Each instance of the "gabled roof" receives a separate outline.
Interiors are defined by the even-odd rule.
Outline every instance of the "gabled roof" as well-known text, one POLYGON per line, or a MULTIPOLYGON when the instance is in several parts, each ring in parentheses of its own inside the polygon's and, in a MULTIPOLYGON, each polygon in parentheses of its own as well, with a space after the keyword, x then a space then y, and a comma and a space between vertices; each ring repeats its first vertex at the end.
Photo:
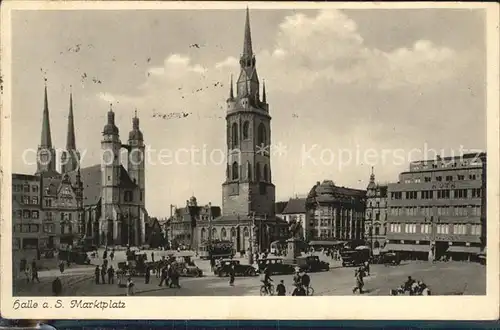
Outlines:
POLYGON ((275 214, 282 214, 287 205, 288 201, 280 201, 275 203, 275 214))
POLYGON ((283 214, 294 214, 305 213, 306 211, 306 198, 294 198, 289 200, 285 208, 282 213, 283 214))

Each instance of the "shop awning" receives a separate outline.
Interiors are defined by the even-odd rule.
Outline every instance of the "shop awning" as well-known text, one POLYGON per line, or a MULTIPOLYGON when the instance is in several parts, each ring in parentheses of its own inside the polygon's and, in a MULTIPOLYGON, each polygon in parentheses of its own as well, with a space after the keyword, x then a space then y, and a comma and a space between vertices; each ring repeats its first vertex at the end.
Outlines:
POLYGON ((384 247, 383 251, 398 251, 419 252, 429 252, 429 248, 430 249, 428 245, 405 244, 388 244, 384 247))
POLYGON ((449 253, 462 253, 479 254, 481 250, 480 247, 462 246, 450 246, 447 251, 449 253))

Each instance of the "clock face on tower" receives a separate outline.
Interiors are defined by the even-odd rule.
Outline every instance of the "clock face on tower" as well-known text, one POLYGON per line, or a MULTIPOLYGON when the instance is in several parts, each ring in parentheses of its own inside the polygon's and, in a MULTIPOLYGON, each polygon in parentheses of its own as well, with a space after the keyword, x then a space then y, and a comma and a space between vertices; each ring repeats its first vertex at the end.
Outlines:
POLYGON ((46 150, 42 150, 40 153, 40 162, 44 163, 44 164, 48 163, 49 159, 49 152, 46 150))
POLYGON ((102 157, 105 164, 111 164, 113 162, 114 156, 111 150, 104 150, 102 157))

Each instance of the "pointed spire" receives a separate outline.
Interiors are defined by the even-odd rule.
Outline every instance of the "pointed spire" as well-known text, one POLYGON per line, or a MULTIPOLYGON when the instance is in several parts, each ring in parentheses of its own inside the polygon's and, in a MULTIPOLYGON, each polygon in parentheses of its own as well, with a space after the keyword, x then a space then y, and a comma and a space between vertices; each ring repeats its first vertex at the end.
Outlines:
POLYGON ((73 109, 72 90, 70 93, 70 100, 68 120, 67 141, 66 149, 69 150, 76 150, 76 142, 75 137, 74 120, 73 109))
POLYGON ((230 86, 230 93, 229 98, 232 99, 234 98, 233 87, 233 76, 231 73, 230 86))
POLYGON ((251 33, 250 26, 249 9, 247 6, 246 11, 246 20, 245 24, 244 41, 243 52, 243 56, 251 58, 253 54, 252 45, 251 33))
POLYGON ((52 148, 51 134, 50 125, 49 111, 48 106, 47 85, 47 79, 45 78, 44 100, 43 118, 42 121, 41 143, 40 146, 43 147, 48 148, 52 148))
POLYGON ((263 79, 263 100, 262 98, 263 103, 266 103, 266 93, 265 82, 263 79))
POLYGON ((372 165, 371 169, 370 182, 370 183, 374 183, 375 181, 374 168, 372 165))
POLYGON ((133 119, 133 130, 139 130, 139 118, 137 116, 137 109, 135 109, 135 115, 133 119))

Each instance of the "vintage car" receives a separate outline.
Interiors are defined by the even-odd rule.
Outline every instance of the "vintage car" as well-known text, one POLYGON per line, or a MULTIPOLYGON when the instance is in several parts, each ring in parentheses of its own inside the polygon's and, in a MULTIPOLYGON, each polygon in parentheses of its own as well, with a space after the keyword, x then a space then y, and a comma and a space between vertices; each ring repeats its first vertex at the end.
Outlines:
POLYGON ((198 267, 195 264, 189 257, 185 258, 179 258, 174 262, 172 264, 177 270, 181 276, 186 277, 199 277, 203 276, 203 271, 198 267))
POLYGON ((214 274, 220 277, 229 276, 230 271, 230 267, 234 265, 235 269, 235 276, 256 276, 257 272, 255 268, 251 265, 242 265, 239 260, 229 259, 221 259, 217 265, 214 270, 214 274))
POLYGON ((303 257, 298 257, 296 260, 298 269, 310 272, 328 271, 330 268, 328 263, 320 260, 318 256, 307 256, 303 257))
POLYGON ((386 266, 391 265, 399 265, 401 262, 400 258, 398 254, 394 252, 387 252, 389 253, 385 253, 381 254, 380 259, 380 263, 386 265, 386 266))
POLYGON ((478 256, 478 260, 481 265, 486 265, 486 259, 487 261, 486 254, 481 254, 479 255, 478 256))
POLYGON ((352 250, 348 249, 350 250, 344 250, 340 252, 342 261, 342 265, 343 267, 350 266, 354 266, 363 265, 365 262, 370 260, 370 255, 369 251, 365 250, 352 250))
POLYGON ((267 266, 272 274, 293 274, 294 270, 294 269, 293 265, 284 263, 284 260, 281 258, 268 258, 264 259, 258 259, 257 262, 259 272, 262 272, 267 266))

